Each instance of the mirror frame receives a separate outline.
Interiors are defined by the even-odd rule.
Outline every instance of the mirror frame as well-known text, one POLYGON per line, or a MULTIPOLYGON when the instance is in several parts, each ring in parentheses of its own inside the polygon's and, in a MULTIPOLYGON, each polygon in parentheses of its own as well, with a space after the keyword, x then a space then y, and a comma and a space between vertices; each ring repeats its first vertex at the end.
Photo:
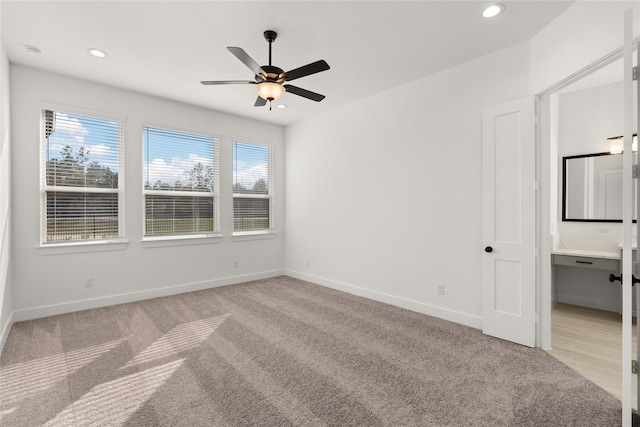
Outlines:
MULTIPOLYGON (((566 165, 568 160, 579 158, 583 158, 603 156, 616 155, 609 152, 603 152, 599 153, 595 153, 562 157, 562 222, 581 222, 604 223, 622 223, 622 219, 584 219, 566 218, 566 212, 567 172, 566 165)), ((636 223, 635 218, 632 222, 636 223)))

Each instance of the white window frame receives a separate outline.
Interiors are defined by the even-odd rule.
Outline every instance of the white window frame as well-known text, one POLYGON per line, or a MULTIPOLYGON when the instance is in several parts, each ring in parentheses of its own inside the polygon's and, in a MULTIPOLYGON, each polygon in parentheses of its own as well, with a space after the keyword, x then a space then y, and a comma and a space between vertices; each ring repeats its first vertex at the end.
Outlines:
POLYGON ((146 247, 157 247, 190 244, 214 243, 222 241, 222 234, 220 228, 220 147, 221 137, 210 132, 177 126, 154 123, 143 123, 141 130, 142 164, 142 241, 146 247), (208 138, 213 139, 213 163, 214 175, 212 192, 181 191, 167 190, 152 190, 145 188, 145 179, 144 172, 147 166, 145 156, 146 146, 144 140, 145 128, 150 128, 208 138), (212 198, 213 202, 213 232, 205 233, 172 234, 160 235, 146 235, 146 195, 212 198))
POLYGON ((232 237, 236 240, 242 240, 258 238, 270 238, 275 236, 277 231, 275 227, 275 147, 267 143, 254 141, 244 138, 233 138, 231 143, 232 157, 232 185, 236 184, 233 175, 235 172, 235 166, 233 158, 233 153, 236 143, 265 147, 268 151, 268 194, 233 193, 231 212, 232 212, 232 237), (244 198, 269 199, 269 226, 265 229, 235 230, 235 197, 244 198))
POLYGON ((38 247, 46 250, 41 254, 67 253, 108 250, 117 250, 126 248, 124 213, 125 209, 124 202, 125 182, 124 159, 124 137, 125 117, 123 116, 64 105, 49 103, 39 103, 39 131, 40 159, 39 163, 40 173, 40 242, 38 247), (118 123, 117 161, 118 165, 118 189, 92 189, 88 192, 86 187, 76 187, 54 186, 47 185, 46 169, 47 153, 46 137, 42 120, 44 110, 83 116, 96 119, 110 121, 118 123), (72 192, 97 194, 102 193, 112 193, 118 195, 118 236, 110 238, 61 241, 47 241, 47 192, 72 192), (46 251, 53 248, 54 252, 46 251))

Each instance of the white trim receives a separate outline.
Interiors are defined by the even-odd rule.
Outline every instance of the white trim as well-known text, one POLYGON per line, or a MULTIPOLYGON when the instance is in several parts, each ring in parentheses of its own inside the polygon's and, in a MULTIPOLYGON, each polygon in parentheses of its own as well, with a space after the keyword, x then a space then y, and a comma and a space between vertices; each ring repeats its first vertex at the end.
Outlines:
POLYGON ((0 336, 0 353, 1 355, 7 340, 12 326, 14 322, 14 313, 12 312, 9 316, 6 324, 2 330, 0 336))
POLYGON ((41 116, 43 110, 49 110, 91 117, 120 123, 124 126, 126 122, 126 115, 110 113, 89 109, 71 106, 64 104, 60 104, 44 101, 40 101, 38 114, 41 116))
POLYGON ((40 255, 48 255, 65 254, 78 253, 93 252, 108 251, 123 250, 127 248, 128 240, 98 240, 76 241, 72 241, 68 243, 56 243, 42 244, 36 247, 36 249, 40 255))
MULTIPOLYGON (((148 127, 175 132, 216 139, 220 142, 224 136, 224 134, 219 133, 208 130, 204 130, 203 128, 170 124, 156 122, 152 120, 142 120, 140 123, 140 131, 141 143, 143 143, 144 137, 144 128, 148 127)), ((143 158, 144 156, 144 145, 143 147, 143 158)))
POLYGON ((141 153, 142 165, 141 163, 142 177, 141 182, 142 196, 141 200, 142 216, 141 221, 143 233, 143 242, 162 239, 168 242, 164 245, 158 244, 153 244, 148 246, 172 246, 175 244, 170 243, 171 238, 184 239, 194 238, 188 234, 173 234, 161 236, 145 235, 146 229, 146 196, 149 195, 187 197, 196 197, 211 198, 213 205, 213 231, 209 233, 197 235, 209 237, 213 236, 218 237, 222 234, 220 219, 221 206, 220 183, 222 176, 220 169, 221 161, 220 162, 222 139, 221 135, 209 132, 177 126, 162 124, 155 124, 149 121, 144 121, 139 129, 140 135, 141 153), (203 138, 208 138, 212 139, 213 159, 212 167, 214 171, 213 186, 212 191, 208 192, 163 190, 146 189, 145 186, 146 179, 145 172, 148 166, 146 157, 145 128, 170 132, 181 133, 203 138))
MULTIPOLYGON (((551 96, 581 79, 622 58, 623 54, 622 46, 536 94, 536 112, 538 116, 538 125, 536 129, 536 142, 538 146, 538 153, 536 171, 541 190, 538 192, 537 223, 538 228, 537 237, 541 253, 536 265, 538 302, 537 311, 541 317, 541 322, 537 324, 537 346, 543 348, 551 348, 551 308, 554 303, 551 291, 552 275, 551 261, 552 241, 553 232, 550 215, 551 195, 550 132, 551 96)), ((633 46, 637 46, 640 41, 637 37, 633 42, 633 46)))
POLYGON ((241 231, 233 232, 232 236, 232 240, 235 241, 260 240, 265 239, 271 239, 277 237, 277 232, 274 230, 254 230, 250 231, 241 231))
MULTIPOLYGON (((118 195, 118 239, 124 239, 125 235, 125 161, 124 154, 126 116, 52 103, 40 101, 38 110, 39 136, 39 181, 40 203, 40 245, 47 245, 47 221, 43 219, 47 216, 46 196, 47 192, 75 192, 87 194, 92 193, 112 193, 118 195), (46 181, 46 156, 45 137, 43 133, 42 118, 44 110, 81 116, 118 123, 117 159, 118 171, 118 189, 90 189, 86 187, 71 187, 49 186, 46 181)), ((73 240, 78 244, 87 244, 87 241, 79 240, 73 240)))
MULTIPOLYGON (((269 228, 268 233, 275 233, 276 203, 276 187, 275 183, 276 179, 276 148, 273 144, 264 142, 259 142, 249 139, 240 139, 232 137, 231 142, 232 163, 231 168, 232 185, 235 185, 233 175, 235 171, 233 160, 235 151, 233 146, 237 143, 267 148, 268 163, 267 167, 268 171, 268 195, 262 195, 239 193, 232 193, 232 207, 236 198, 263 198, 269 200, 269 228)), ((239 231, 234 231, 233 236, 243 236, 244 229, 239 231)), ((255 232, 255 234, 264 234, 264 230, 245 230, 249 232, 255 232)), ((233 225, 235 229, 235 211, 233 211, 233 225)))
POLYGON ((172 246, 184 246, 200 244, 211 244, 220 243, 223 239, 221 233, 213 233, 211 234, 185 235, 171 235, 165 236, 143 237, 141 244, 143 248, 165 247, 172 246))
POLYGON ((471 327, 478 329, 482 329, 482 317, 471 315, 457 311, 444 308, 405 298, 377 291, 367 289, 354 285, 304 273, 293 270, 285 269, 285 275, 359 296, 380 302, 392 305, 427 315, 471 327))
POLYGON ((61 314, 133 302, 167 296, 213 288, 223 286, 237 284, 255 280, 270 278, 280 276, 284 274, 283 270, 274 270, 197 282, 188 283, 141 291, 82 300, 78 300, 70 302, 37 307, 17 310, 13 312, 14 322, 24 321, 61 314))

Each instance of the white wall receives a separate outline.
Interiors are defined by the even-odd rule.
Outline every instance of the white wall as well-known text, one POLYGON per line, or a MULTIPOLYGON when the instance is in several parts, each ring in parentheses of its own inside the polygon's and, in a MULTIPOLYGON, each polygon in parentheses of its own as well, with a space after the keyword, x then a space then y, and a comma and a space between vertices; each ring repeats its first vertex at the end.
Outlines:
POLYGON ((481 325, 482 265, 481 123, 482 107, 526 95, 528 85, 528 49, 525 43, 388 91, 337 110, 288 127, 286 134, 287 192, 285 262, 287 274, 477 327, 481 325), (436 294, 436 283, 445 283, 445 296, 436 294))
POLYGON ((10 183, 10 168, 11 145, 9 99, 9 63, 4 48, 0 42, 0 353, 8 335, 12 320, 13 302, 11 279, 11 227, 10 214, 11 210, 10 183))
POLYGON ((609 250, 616 251, 621 240, 622 224, 618 223, 604 223, 562 222, 562 157, 585 154, 605 152, 609 150, 608 137, 624 134, 624 102, 623 83, 619 82, 584 90, 559 95, 559 115, 558 176, 553 178, 558 190, 558 233, 568 247, 572 247, 573 242, 578 242, 582 236, 591 241, 594 246, 591 250, 609 250))
POLYGON ((283 274, 284 190, 284 131, 282 127, 183 104, 19 66, 11 66, 13 158, 13 307, 16 320, 209 287, 283 274), (42 101, 95 111, 125 116, 125 224, 127 247, 123 250, 68 254, 39 249, 40 198, 39 185, 39 108, 42 101), (224 237, 222 242, 159 247, 142 244, 142 126, 149 123, 157 124, 210 133, 221 137, 221 226, 224 237), (252 142, 261 142, 275 147, 276 181, 277 195, 275 217, 278 234, 268 239, 241 241, 231 239, 232 219, 232 162, 231 143, 234 137, 252 142), (94 277, 94 288, 84 288, 85 277, 94 277), (234 268, 234 260, 239 260, 239 268, 234 268))

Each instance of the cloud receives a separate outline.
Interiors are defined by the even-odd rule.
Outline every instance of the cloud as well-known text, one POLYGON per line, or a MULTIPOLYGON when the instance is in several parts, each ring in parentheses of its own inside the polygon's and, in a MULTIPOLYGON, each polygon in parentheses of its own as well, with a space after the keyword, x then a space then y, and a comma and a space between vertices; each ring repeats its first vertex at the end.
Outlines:
POLYGON ((48 137, 49 143, 49 157, 57 157, 64 147, 68 145, 75 151, 85 144, 85 137, 89 135, 89 131, 78 119, 73 118, 66 114, 57 112, 56 116, 54 132, 48 137))
POLYGON ((234 172, 234 181, 239 183, 246 187, 252 187, 254 183, 263 178, 268 183, 268 162, 253 163, 249 164, 244 162, 236 162, 236 169, 234 172))
POLYGON ((161 181, 172 185, 179 181, 184 183, 186 179, 186 173, 192 170, 198 162, 206 166, 213 166, 213 162, 211 158, 204 157, 189 153, 188 158, 173 157, 168 163, 165 159, 159 158, 154 159, 147 165, 145 165, 144 172, 145 180, 151 184, 161 181))
MULTIPOLYGON (((73 155, 76 155, 81 147, 85 147, 89 152, 89 162, 97 162, 104 167, 109 167, 111 170, 118 171, 117 145, 111 146, 100 142, 93 144, 96 138, 92 138, 90 130, 78 118, 72 117, 64 113, 56 112, 56 117, 54 131, 49 137, 48 142, 48 158, 60 158, 60 154, 66 146, 71 147, 73 155)), ((118 141, 113 141, 115 145, 118 141)))

